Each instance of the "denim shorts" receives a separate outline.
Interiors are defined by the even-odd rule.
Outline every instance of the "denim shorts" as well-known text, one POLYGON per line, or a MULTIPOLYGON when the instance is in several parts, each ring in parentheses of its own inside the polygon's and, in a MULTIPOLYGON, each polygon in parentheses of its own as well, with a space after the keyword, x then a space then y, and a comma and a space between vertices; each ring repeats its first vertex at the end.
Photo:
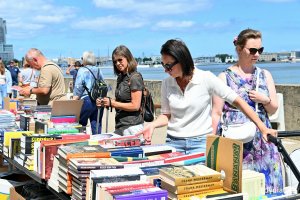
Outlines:
POLYGON ((202 136, 193 137, 187 138, 176 138, 169 135, 168 135, 166 140, 166 144, 170 146, 175 147, 177 152, 181 152, 185 154, 190 154, 200 152, 206 152, 206 135, 202 136))

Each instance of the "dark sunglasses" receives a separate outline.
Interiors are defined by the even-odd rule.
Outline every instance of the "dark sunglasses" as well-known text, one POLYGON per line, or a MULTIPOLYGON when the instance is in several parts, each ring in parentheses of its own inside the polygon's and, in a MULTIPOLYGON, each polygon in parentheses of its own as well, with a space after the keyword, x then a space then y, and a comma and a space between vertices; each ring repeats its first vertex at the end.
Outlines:
POLYGON ((113 61, 114 64, 118 63, 117 62, 121 63, 123 60, 123 58, 119 58, 119 59, 113 61))
POLYGON ((262 47, 258 49, 256 48, 247 48, 249 51, 251 55, 255 55, 258 51, 259 54, 262 54, 264 49, 264 47, 262 47))
POLYGON ((164 64, 162 61, 161 64, 167 71, 171 71, 174 66, 179 63, 177 60, 173 63, 171 64, 164 64))

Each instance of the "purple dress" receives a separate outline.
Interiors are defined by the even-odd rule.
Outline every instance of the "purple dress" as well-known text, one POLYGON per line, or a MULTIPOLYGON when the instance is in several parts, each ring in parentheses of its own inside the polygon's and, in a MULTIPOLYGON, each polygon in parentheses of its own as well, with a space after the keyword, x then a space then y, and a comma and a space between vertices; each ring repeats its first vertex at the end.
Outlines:
MULTIPOLYGON (((249 169, 265 174, 266 194, 275 193, 279 193, 283 192, 283 182, 281 161, 280 154, 277 148, 274 144, 270 142, 266 142, 263 138, 261 133, 258 129, 253 140, 243 145, 244 149, 243 154, 243 169, 249 169)), ((227 85, 231 87, 242 98, 255 110, 255 103, 249 97, 247 91, 256 89, 256 84, 257 74, 260 70, 259 77, 259 92, 269 96, 269 92, 267 86, 265 72, 257 67, 256 68, 251 78, 246 79, 235 73, 229 69, 225 70, 227 85)), ((224 114, 223 119, 227 124, 234 123, 242 123, 250 120, 242 113, 242 112, 236 109, 226 102, 223 109, 224 114)), ((262 104, 258 104, 258 114, 260 118, 265 124, 269 128, 271 128, 271 124, 269 119, 267 113, 262 104)), ((221 124, 219 124, 218 129, 218 133, 221 134, 221 124)))

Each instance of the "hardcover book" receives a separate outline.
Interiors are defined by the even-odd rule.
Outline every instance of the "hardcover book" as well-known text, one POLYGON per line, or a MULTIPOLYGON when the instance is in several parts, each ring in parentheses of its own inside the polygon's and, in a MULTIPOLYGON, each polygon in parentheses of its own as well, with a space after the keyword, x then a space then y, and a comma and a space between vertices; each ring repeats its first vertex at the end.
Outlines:
POLYGON ((161 182, 161 188, 165 189, 173 193, 178 194, 182 194, 194 192, 210 190, 214 189, 218 189, 223 187, 223 181, 209 182, 195 184, 191 184, 179 186, 174 186, 166 180, 162 179, 161 182))
POLYGON ((84 170, 103 169, 109 169, 124 168, 124 166, 115 159, 113 158, 71 158, 69 161, 69 165, 73 167, 75 169, 79 171, 84 170))
POLYGON ((143 199, 143 200, 162 199, 167 199, 168 194, 166 190, 163 190, 157 187, 152 187, 154 188, 148 188, 136 190, 125 192, 118 194, 114 194, 112 195, 115 200, 139 200, 143 199))
POLYGON ((67 160, 68 160, 71 158, 87 157, 98 158, 109 158, 110 156, 110 152, 107 151, 103 148, 99 146, 94 145, 92 146, 61 146, 58 150, 58 154, 63 158, 67 160))
POLYGON ((220 181, 221 179, 221 173, 211 169, 205 166, 206 165, 196 164, 198 165, 182 166, 175 166, 163 168, 160 169, 160 175, 163 179, 168 180, 171 184, 175 186, 191 184, 220 181))
POLYGON ((228 192, 221 188, 217 189, 215 189, 203 191, 191 192, 192 193, 179 194, 171 193, 173 192, 168 192, 168 198, 171 200, 192 200, 203 199, 210 195, 223 194, 228 194, 228 192))

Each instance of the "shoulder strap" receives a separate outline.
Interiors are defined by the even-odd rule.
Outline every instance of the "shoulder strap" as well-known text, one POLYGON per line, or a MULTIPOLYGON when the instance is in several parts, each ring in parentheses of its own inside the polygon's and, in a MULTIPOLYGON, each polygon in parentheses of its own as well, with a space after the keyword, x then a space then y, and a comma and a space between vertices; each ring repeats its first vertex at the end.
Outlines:
MULTIPOLYGON (((95 80, 97 79, 94 74, 88 67, 84 66, 83 67, 89 70, 93 76, 95 80)), ((99 73, 99 68, 98 70, 98 75, 99 73)))

